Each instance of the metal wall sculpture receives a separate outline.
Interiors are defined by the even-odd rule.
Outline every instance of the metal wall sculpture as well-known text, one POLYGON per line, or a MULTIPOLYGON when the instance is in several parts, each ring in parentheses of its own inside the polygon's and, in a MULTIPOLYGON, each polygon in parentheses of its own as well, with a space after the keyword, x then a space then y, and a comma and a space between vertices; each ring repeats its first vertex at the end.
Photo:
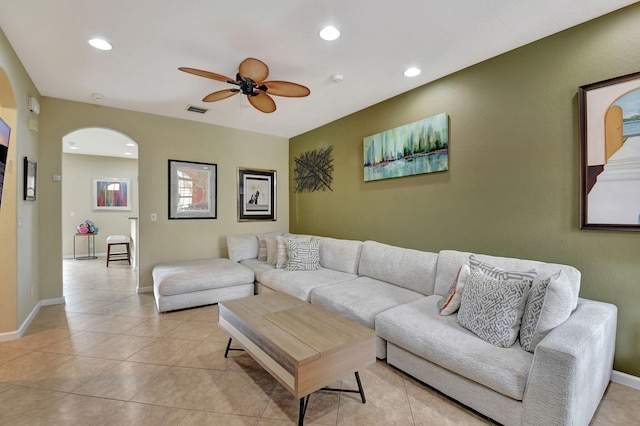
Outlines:
POLYGON ((324 191, 327 189, 331 190, 332 174, 334 168, 332 154, 333 146, 328 147, 303 153, 295 159, 295 167, 294 171, 295 189, 295 193, 308 192, 312 192, 320 190, 324 191))

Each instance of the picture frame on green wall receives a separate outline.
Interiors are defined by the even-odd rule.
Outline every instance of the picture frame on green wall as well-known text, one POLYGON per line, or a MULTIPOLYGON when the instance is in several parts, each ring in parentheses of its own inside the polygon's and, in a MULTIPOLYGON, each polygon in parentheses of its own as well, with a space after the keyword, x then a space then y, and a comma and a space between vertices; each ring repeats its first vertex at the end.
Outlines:
POLYGON ((578 89, 580 157, 580 229, 636 231, 640 231, 640 150, 640 72, 622 76, 582 86, 578 89))
POLYGON ((238 170, 238 221, 276 221, 276 170, 240 168, 238 170))

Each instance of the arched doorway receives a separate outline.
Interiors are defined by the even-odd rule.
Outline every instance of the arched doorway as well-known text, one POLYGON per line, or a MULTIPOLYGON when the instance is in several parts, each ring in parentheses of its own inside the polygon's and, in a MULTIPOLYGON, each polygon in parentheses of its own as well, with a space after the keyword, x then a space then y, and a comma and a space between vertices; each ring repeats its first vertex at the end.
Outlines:
POLYGON ((138 254, 137 234, 138 200, 138 144, 126 135, 116 130, 106 128, 92 127, 75 130, 64 136, 62 142, 62 234, 63 262, 72 259, 76 262, 82 262, 92 252, 99 260, 86 259, 95 264, 99 262, 99 267, 95 268, 96 274, 108 273, 105 256, 107 251, 106 238, 110 235, 130 235, 132 240, 132 266, 127 263, 110 263, 109 268, 131 268, 135 276, 133 292, 137 290, 138 276, 137 264, 138 254), (123 195, 116 202, 106 204, 99 202, 99 188, 107 183, 113 188, 115 181, 118 185, 119 189, 123 195), (75 235, 77 226, 90 220, 98 230, 97 236, 91 238, 75 235))

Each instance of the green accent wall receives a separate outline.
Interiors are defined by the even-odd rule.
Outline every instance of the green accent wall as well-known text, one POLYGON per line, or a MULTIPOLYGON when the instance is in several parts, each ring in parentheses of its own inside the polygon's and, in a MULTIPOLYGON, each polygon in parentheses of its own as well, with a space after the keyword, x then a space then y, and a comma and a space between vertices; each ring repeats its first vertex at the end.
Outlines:
POLYGON ((640 375, 640 232, 579 231, 579 158, 577 90, 579 86, 640 71, 640 8, 637 4, 486 61, 291 139, 289 148, 290 190, 290 231, 295 232, 363 240, 370 239, 390 244, 429 251, 453 249, 503 256, 518 257, 572 265, 582 271, 581 297, 614 303, 619 308, 615 369, 629 374, 640 375), (443 112, 450 115, 450 171, 364 183, 363 178, 363 137, 443 112), (330 190, 302 193, 294 193, 295 158, 308 151, 333 146, 333 182, 330 190))

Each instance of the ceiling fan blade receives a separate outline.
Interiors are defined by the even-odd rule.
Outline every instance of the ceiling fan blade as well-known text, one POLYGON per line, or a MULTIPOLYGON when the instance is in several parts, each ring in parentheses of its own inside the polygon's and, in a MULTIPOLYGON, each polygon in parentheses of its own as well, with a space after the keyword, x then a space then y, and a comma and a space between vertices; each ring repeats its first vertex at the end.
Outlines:
POLYGON ((269 74, 269 69, 267 65, 263 62, 257 59, 253 58, 246 58, 239 66, 239 73, 242 78, 251 78, 254 82, 259 83, 266 79, 269 74))
POLYGON ((241 92, 237 89, 227 89, 225 90, 217 91, 210 94, 206 96, 201 100, 204 102, 212 102, 217 101, 228 98, 237 94, 241 92))
POLYGON ((310 95, 310 90, 305 86, 295 83, 284 81, 267 81, 262 83, 268 88, 267 93, 271 95, 283 96, 288 97, 304 97, 310 95))
POLYGON ((192 74, 224 82, 236 82, 232 79, 223 75, 218 74, 211 72, 192 68, 184 67, 177 68, 181 71, 192 74))
POLYGON ((264 92, 260 92, 255 96, 248 96, 248 99, 252 106, 264 113, 270 113, 276 111, 276 105, 273 99, 264 92))

